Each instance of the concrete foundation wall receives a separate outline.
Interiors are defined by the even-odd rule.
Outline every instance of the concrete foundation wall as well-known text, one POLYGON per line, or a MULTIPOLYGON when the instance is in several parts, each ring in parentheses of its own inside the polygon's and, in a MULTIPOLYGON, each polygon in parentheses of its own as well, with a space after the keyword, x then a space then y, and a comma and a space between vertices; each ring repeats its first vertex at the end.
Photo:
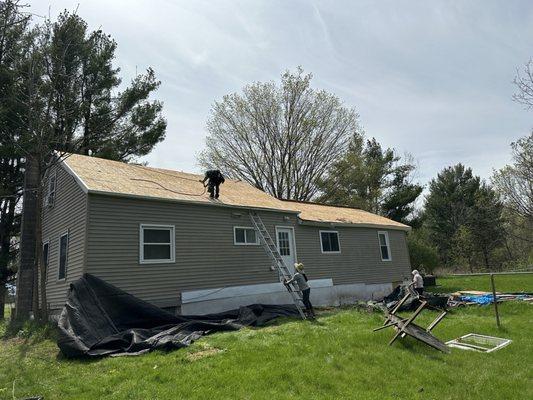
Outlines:
MULTIPOLYGON (((280 283, 252 285, 182 292, 181 315, 200 315, 220 312, 255 303, 270 304, 292 304, 292 298, 284 286, 280 283)), ((314 306, 335 306, 352 304, 360 300, 379 300, 392 291, 392 283, 333 285, 332 279, 322 279, 318 280, 310 280, 311 291, 310 300, 314 306)))

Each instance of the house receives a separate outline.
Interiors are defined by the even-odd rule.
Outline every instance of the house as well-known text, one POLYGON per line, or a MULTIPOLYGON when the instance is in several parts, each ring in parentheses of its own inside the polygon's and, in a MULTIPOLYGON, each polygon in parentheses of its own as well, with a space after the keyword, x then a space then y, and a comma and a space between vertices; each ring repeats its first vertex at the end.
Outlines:
POLYGON ((290 303, 290 297, 278 279, 249 219, 251 209, 259 214, 287 264, 304 262, 312 289, 311 300, 318 305, 339 304, 359 299, 380 298, 391 290, 393 284, 410 276, 410 263, 406 240, 409 226, 357 209, 279 200, 244 182, 228 179, 222 187, 219 201, 210 199, 198 180, 203 177, 197 175, 118 162, 73 154, 56 165, 49 177, 48 188, 43 211, 43 259, 46 265, 47 285, 47 299, 51 310, 60 309, 64 304, 70 283, 85 273, 90 273, 148 302, 186 314, 214 312, 256 302, 271 303, 290 303))

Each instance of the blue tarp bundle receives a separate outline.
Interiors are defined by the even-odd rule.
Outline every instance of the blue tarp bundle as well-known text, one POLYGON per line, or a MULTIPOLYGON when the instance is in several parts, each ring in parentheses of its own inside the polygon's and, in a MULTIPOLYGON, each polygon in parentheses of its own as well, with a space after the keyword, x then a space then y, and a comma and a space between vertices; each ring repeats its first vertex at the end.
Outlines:
MULTIPOLYGON (((464 295, 459 297, 459 301, 472 302, 476 303, 480 305, 485 305, 493 303, 494 299, 492 294, 484 294, 482 295, 464 295)), ((497 301, 501 302, 505 300, 527 300, 531 298, 531 294, 504 294, 500 295, 496 295, 497 301)))
POLYGON ((473 302, 483 305, 492 304, 490 303, 494 302, 494 298, 492 294, 486 294, 484 295, 476 295, 464 296, 460 296, 460 300, 462 301, 473 302))

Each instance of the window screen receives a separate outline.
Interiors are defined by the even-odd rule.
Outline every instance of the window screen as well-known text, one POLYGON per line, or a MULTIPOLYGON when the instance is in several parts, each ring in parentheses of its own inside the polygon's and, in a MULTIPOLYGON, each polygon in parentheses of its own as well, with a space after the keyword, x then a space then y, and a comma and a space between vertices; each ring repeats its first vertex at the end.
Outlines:
POLYGON ((258 244, 256 233, 254 228, 242 227, 234 227, 234 243, 238 245, 253 245, 258 244))
POLYGON ((68 233, 60 236, 59 251, 59 260, 58 279, 65 279, 67 270, 68 252, 68 233))
POLYGON ((386 232, 379 232, 378 235, 380 250, 381 255, 381 259, 384 261, 390 261, 391 259, 390 253, 390 249, 388 237, 388 233, 386 232))
POLYGON ((340 252, 340 246, 339 241, 338 232, 334 231, 321 231, 320 234, 321 240, 322 252, 326 253, 330 252, 332 253, 336 253, 340 252))
POLYGON ((174 226, 163 226, 141 225, 141 263, 153 263, 174 262, 174 226))

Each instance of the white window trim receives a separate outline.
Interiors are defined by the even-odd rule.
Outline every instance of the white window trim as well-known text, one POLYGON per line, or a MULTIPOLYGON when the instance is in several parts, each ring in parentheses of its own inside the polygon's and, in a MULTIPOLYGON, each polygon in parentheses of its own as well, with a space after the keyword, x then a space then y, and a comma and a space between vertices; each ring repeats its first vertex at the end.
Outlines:
POLYGON ((47 182, 45 204, 46 206, 51 208, 54 207, 55 203, 56 196, 57 190, 57 175, 55 171, 49 175, 47 182), (53 199, 52 202, 49 201, 50 197, 50 184, 53 177, 54 183, 53 199))
MULTIPOLYGON (((150 224, 146 224, 142 223, 139 226, 139 264, 164 264, 175 263, 175 225, 150 224), (170 255, 171 259, 152 259, 144 260, 144 251, 143 230, 144 228, 151 229, 170 230, 170 255)), ((168 245, 169 243, 147 243, 155 245, 159 244, 164 245, 168 245)))
POLYGON ((322 254, 341 254, 340 236, 338 231, 334 230, 319 230, 319 236, 321 251, 322 254), (336 233, 339 247, 339 250, 337 251, 324 251, 323 248, 322 237, 322 233, 336 233))
POLYGON ((294 254, 295 263, 298 263, 298 257, 296 245, 296 239, 294 227, 290 226, 275 226, 276 236, 276 245, 279 252, 279 242, 278 229, 288 229, 292 230, 292 238, 294 254))
MULTIPOLYGON (((59 236, 58 245, 58 262, 57 281, 65 281, 67 276, 68 270, 68 257, 70 241, 69 232, 68 230, 59 236), (67 236, 67 242, 65 260, 65 271, 63 279, 59 277, 60 272, 61 254, 61 239, 65 236, 67 236)), ((50 247, 49 250, 50 252, 50 247)))
MULTIPOLYGON (((256 246, 260 244, 259 236, 257 232, 254 227, 248 226, 234 226, 233 229, 234 245, 239 246, 256 246), (236 241, 236 230, 239 229, 250 229, 255 231, 256 241, 257 242, 249 243, 241 243, 236 241)), ((245 236, 245 241, 246 239, 246 234, 245 236)))
POLYGON ((48 265, 46 269, 46 272, 45 281, 48 281, 48 277, 50 268, 50 241, 51 240, 47 239, 42 242, 41 256, 41 260, 39 261, 43 262, 44 249, 45 245, 48 245, 48 265))
POLYGON ((378 231, 378 240, 379 250, 380 256, 382 261, 388 261, 386 262, 392 261, 392 255, 391 250, 388 233, 387 231, 378 231), (385 238, 386 244, 386 245, 388 252, 389 258, 385 259, 382 256, 381 247, 382 247, 380 239, 380 235, 383 234, 385 238))

